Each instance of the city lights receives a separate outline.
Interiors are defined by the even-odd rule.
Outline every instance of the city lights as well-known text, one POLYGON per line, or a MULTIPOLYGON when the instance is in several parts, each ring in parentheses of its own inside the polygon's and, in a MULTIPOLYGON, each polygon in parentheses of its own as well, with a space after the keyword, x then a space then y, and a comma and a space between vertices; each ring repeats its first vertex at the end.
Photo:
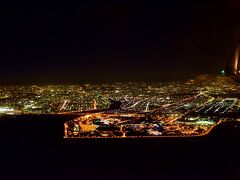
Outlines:
POLYGON ((0 114, 66 114, 75 114, 79 117, 65 123, 64 138, 115 138, 138 137, 201 136, 206 134, 216 125, 224 121, 233 120, 237 119, 240 108, 239 94, 240 88, 235 82, 226 77, 215 77, 207 81, 201 82, 193 80, 185 82, 161 83, 130 83, 92 84, 74 85, 70 86, 66 85, 48 86, 13 86, 3 87, 0 91, 0 97, 2 97, 0 103, 0 114))

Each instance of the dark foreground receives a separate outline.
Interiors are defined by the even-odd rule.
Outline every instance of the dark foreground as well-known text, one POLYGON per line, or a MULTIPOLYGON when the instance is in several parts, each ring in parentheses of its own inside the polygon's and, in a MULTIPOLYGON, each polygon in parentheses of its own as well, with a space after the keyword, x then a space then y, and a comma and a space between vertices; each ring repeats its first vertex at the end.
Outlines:
POLYGON ((204 137, 178 138, 130 139, 63 139, 63 122, 64 122, 74 117, 68 116, 55 116, 43 115, 41 116, 21 116, 13 118, 9 117, 2 117, 0 123, 0 147, 1 157, 0 161, 1 167, 0 179, 85 179, 170 179, 240 179, 240 123, 236 122, 231 122, 217 127, 208 135, 204 137))

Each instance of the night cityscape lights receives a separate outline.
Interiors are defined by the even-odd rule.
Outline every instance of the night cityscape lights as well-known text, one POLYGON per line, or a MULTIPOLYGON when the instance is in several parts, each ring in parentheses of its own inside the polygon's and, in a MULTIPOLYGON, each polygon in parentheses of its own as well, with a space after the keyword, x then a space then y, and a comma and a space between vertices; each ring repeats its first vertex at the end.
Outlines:
POLYGON ((0 93, 0 115, 15 114, 76 114, 80 117, 64 123, 64 138, 94 138, 103 137, 107 138, 144 137, 188 136, 199 136, 207 134, 213 127, 221 122, 239 120, 240 106, 239 94, 240 90, 239 85, 227 77, 216 77, 205 81, 191 80, 185 82, 163 83, 135 83, 131 82, 127 83, 117 83, 96 85, 92 84, 76 85, 69 86, 65 85, 53 86, 9 86, 1 88, 0 93))

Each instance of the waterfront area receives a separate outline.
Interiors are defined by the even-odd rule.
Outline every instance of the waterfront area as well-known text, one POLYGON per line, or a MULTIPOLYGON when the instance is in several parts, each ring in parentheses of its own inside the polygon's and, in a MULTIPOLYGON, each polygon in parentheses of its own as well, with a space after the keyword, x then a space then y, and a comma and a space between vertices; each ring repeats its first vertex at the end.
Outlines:
POLYGON ((89 115, 81 116, 64 124, 65 133, 64 136, 66 138, 134 138, 165 137, 181 137, 202 136, 208 134, 212 128, 219 124, 223 121, 227 120, 223 118, 206 118, 200 117, 190 118, 179 119, 176 116, 171 118, 167 117, 161 119, 153 118, 139 114, 112 114, 94 113, 89 115))
POLYGON ((76 116, 76 117, 64 123, 64 138, 101 138, 154 137, 201 136, 207 134, 213 127, 222 122, 239 120, 240 116, 240 104, 239 95, 240 89, 239 84, 227 77, 208 77, 202 76, 197 78, 182 82, 160 83, 131 82, 127 83, 92 84, 72 85, 25 86, 10 86, 2 87, 0 91, 0 115, 24 115, 31 114, 35 115, 48 114, 67 114, 76 116))

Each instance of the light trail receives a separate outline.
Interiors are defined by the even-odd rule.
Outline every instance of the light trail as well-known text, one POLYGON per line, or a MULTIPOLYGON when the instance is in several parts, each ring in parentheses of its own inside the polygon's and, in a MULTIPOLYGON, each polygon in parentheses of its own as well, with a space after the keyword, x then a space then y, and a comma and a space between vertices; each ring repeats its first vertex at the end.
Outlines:
POLYGON ((142 101, 144 100, 139 100, 141 101, 138 101, 131 106, 130 108, 133 108, 142 101))
POLYGON ((66 105, 68 101, 69 100, 65 100, 63 104, 60 109, 61 110, 59 111, 64 110, 66 109, 66 105))

